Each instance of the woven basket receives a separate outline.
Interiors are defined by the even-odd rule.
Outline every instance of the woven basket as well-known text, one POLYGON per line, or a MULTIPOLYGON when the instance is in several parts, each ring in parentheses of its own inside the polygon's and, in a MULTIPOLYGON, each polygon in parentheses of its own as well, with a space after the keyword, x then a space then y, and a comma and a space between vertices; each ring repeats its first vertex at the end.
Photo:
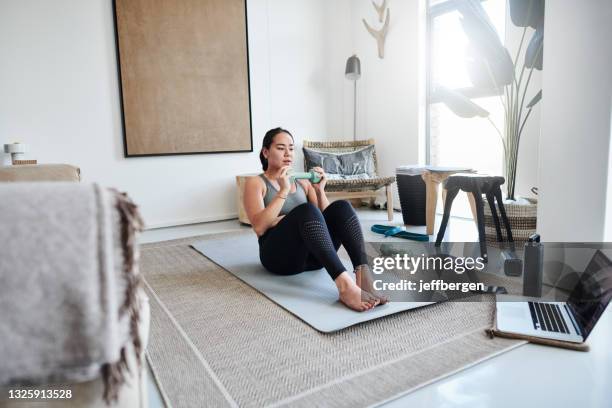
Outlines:
MULTIPOLYGON (((515 243, 520 245, 526 242, 529 236, 536 232, 537 222, 537 200, 527 198, 529 205, 524 205, 509 203, 504 203, 504 207, 509 220, 510 225, 513 237, 515 243)), ((497 237, 493 220, 489 205, 485 198, 484 206, 485 224, 485 235, 487 243, 493 244, 497 244, 497 237)), ((500 217, 501 230, 503 238, 507 242, 507 235, 503 224, 500 217)), ((496 206, 498 215, 500 215, 499 208, 496 206)))

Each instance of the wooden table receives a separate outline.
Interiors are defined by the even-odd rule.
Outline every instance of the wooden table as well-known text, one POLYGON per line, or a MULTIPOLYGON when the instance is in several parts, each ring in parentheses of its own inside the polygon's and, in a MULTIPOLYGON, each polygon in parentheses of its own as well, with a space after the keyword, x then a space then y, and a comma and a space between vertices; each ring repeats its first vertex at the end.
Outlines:
MULTIPOLYGON (((466 167, 457 167, 421 165, 407 165, 396 168, 396 178, 401 175, 416 176, 420 175, 425 184, 426 188, 425 207, 426 205, 426 235, 433 235, 435 226, 435 214, 438 196, 438 186, 450 176, 457 173, 474 173, 474 170, 466 167)), ((476 220, 476 207, 472 194, 468 195, 473 216, 476 220)), ((445 200, 446 193, 444 189, 441 197, 445 200)))
MULTIPOLYGON (((433 235, 436 222, 436 206, 438 203, 438 186, 452 174, 461 173, 474 173, 475 171, 469 168, 463 167, 420 166, 414 165, 402 166, 397 168, 397 175, 402 174, 416 176, 420 174, 425 184, 425 223, 427 231, 427 235, 433 235)), ((476 205, 473 198, 470 193, 468 197, 470 201, 470 206, 475 220, 476 218, 476 205)), ((446 199, 446 193, 443 189, 442 194, 442 200, 446 199)))
POLYGON ((257 176, 262 173, 248 173, 246 174, 236 175, 237 193, 237 202, 238 216, 239 222, 250 226, 250 222, 245 211, 243 201, 244 195, 244 191, 246 180, 250 177, 257 176))
MULTIPOLYGON (((436 222, 436 207, 438 203, 438 186, 442 183, 450 176, 457 173, 465 173, 465 170, 449 171, 424 170, 421 176, 425 182, 425 189, 427 196, 425 214, 425 220, 427 227, 427 235, 431 235, 434 233, 434 229, 436 222)), ((476 219, 476 203, 475 203, 473 194, 468 194, 468 198, 474 219, 476 219)), ((446 201, 446 190, 442 189, 442 202, 446 201)))

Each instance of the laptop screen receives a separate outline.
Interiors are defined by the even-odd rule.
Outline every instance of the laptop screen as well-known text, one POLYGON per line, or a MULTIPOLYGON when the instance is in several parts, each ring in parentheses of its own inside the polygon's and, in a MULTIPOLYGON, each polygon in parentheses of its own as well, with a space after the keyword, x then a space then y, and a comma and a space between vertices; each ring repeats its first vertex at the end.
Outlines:
POLYGON ((577 319, 585 340, 587 338, 596 323, 603 313, 606 307, 612 298, 612 261, 604 254, 599 250, 597 250, 570 296, 567 302, 572 308, 577 319))

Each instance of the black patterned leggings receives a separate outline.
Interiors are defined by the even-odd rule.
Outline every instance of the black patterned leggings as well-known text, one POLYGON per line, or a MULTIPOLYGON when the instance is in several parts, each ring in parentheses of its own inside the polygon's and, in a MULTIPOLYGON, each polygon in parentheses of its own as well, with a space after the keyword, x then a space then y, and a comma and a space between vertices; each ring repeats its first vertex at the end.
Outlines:
POLYGON ((357 215, 350 203, 344 200, 339 200, 332 203, 322 212, 314 205, 309 202, 298 206, 291 211, 274 227, 269 229, 259 238, 260 258, 262 265, 271 272, 280 275, 291 275, 324 267, 334 280, 346 270, 336 252, 342 244, 349 254, 353 267, 367 263, 363 236, 357 215))

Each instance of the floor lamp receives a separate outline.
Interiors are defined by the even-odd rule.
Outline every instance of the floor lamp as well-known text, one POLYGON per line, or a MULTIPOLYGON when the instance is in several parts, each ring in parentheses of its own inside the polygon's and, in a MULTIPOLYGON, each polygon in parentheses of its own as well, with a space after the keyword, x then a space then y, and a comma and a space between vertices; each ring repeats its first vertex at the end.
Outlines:
POLYGON ((352 55, 354 56, 349 57, 346 64, 345 77, 350 80, 354 82, 354 115, 353 132, 353 136, 354 142, 356 139, 356 109, 357 105, 356 90, 356 86, 357 80, 359 80, 361 76, 361 64, 359 59, 356 55, 352 55))

